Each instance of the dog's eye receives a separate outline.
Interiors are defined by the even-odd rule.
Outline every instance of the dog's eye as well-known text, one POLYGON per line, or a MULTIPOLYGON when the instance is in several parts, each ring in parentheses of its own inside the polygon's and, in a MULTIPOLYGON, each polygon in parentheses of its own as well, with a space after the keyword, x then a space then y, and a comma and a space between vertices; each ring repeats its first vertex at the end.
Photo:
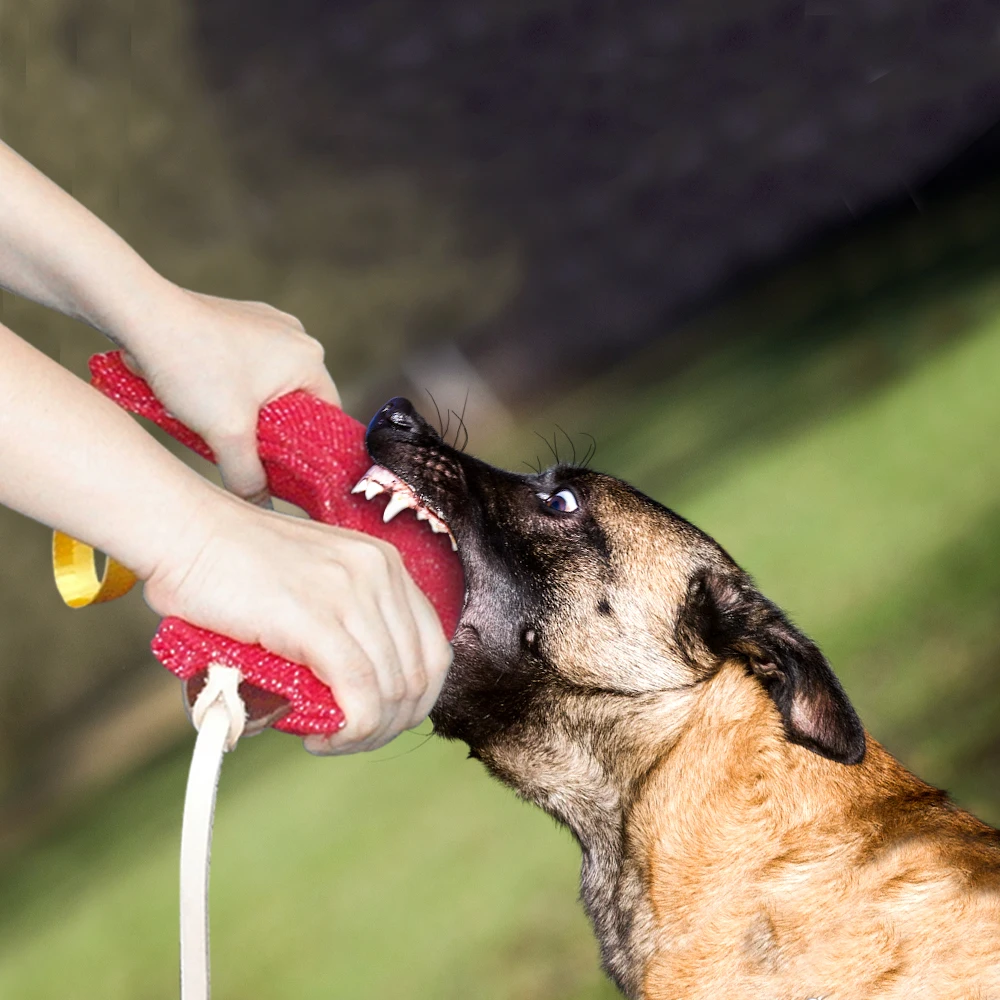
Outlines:
POLYGON ((540 493, 538 495, 545 505, 551 509, 561 512, 568 513, 576 511, 579 506, 576 496, 572 491, 567 489, 552 495, 540 493))

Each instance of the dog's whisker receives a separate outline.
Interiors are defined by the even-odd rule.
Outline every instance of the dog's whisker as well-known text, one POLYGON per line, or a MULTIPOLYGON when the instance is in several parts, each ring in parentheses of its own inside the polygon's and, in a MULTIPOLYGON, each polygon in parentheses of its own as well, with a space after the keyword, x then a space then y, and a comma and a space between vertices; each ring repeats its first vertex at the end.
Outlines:
POLYGON ((558 451, 555 435, 551 443, 548 438, 537 431, 532 431, 546 446, 553 455, 554 459, 558 464, 559 460, 558 451))
POLYGON ((444 431, 444 427, 442 415, 439 407, 434 396, 428 388, 423 391, 425 391, 430 398, 435 410, 437 417, 439 431, 443 439, 444 431))
MULTIPOLYGON (((461 414, 451 409, 449 413, 454 415, 458 421, 458 425, 456 429, 455 440, 453 446, 457 451, 464 451, 468 443, 469 438, 468 431, 464 418, 465 407, 463 405, 463 410, 461 414), (459 437, 463 432, 465 436, 461 446, 458 445, 459 437)), ((466 396, 466 405, 468 400, 466 396)))
POLYGON ((413 753, 425 746, 434 735, 433 727, 432 730, 426 734, 410 733, 411 735, 422 736, 420 742, 406 750, 388 757, 379 758, 369 761, 374 764, 379 764, 394 761, 413 753))
POLYGON ((574 439, 568 434, 564 428, 557 424, 556 425, 557 430, 562 432, 567 441, 570 445, 572 450, 572 457, 571 461, 574 466, 577 464, 577 450, 574 439))
POLYGON ((462 445, 459 450, 464 452, 468 444, 469 440, 468 428, 464 419, 469 399, 470 387, 467 387, 462 409, 459 419, 462 427, 465 433, 465 437, 462 445))

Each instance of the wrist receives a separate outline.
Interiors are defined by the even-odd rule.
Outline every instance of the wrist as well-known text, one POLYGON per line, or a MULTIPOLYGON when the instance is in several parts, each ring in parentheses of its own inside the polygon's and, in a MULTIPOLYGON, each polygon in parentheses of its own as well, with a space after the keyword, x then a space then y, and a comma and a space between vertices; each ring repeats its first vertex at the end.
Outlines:
POLYGON ((130 567, 146 584, 146 599, 152 608, 162 615, 183 613, 183 608, 177 606, 176 596, 185 590, 185 584, 192 575, 197 575, 223 535, 242 522, 248 505, 202 479, 206 489, 194 491, 194 495, 179 504, 168 519, 142 541, 144 548, 141 569, 130 567))
POLYGON ((136 258, 135 267, 124 279, 116 283, 116 291, 105 300, 92 306, 90 314, 84 317, 87 322, 138 359, 147 354, 149 345, 162 339, 164 324, 177 325, 172 319, 183 304, 185 292, 153 269, 140 258, 136 258))

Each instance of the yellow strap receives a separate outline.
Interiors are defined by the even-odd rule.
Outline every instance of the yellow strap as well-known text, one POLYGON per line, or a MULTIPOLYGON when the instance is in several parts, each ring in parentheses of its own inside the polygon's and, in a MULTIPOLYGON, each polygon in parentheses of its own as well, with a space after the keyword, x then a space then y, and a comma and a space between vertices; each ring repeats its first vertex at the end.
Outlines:
POLYGON ((103 578, 97 579, 95 552, 92 547, 56 530, 53 535, 53 567, 56 586, 64 602, 71 607, 78 608, 113 600, 127 593, 137 581, 137 576, 111 558, 107 556, 103 578))

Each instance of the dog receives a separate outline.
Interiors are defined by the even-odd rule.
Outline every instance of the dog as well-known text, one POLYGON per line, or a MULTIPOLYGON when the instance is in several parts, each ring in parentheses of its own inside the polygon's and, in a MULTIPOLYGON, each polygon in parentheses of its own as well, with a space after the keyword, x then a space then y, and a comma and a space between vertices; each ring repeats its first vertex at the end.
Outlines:
POLYGON ((915 777, 868 735, 825 658, 713 539, 676 514, 616 478, 564 464, 530 476, 499 470, 447 445, 406 399, 395 398, 370 423, 365 443, 376 466, 366 477, 457 542, 468 593, 453 643, 455 658, 431 717, 437 735, 463 741, 492 774, 570 828, 582 851, 582 900, 598 937, 604 969, 627 997, 660 1000, 713 998, 1000 1000, 1000 834, 915 777))

